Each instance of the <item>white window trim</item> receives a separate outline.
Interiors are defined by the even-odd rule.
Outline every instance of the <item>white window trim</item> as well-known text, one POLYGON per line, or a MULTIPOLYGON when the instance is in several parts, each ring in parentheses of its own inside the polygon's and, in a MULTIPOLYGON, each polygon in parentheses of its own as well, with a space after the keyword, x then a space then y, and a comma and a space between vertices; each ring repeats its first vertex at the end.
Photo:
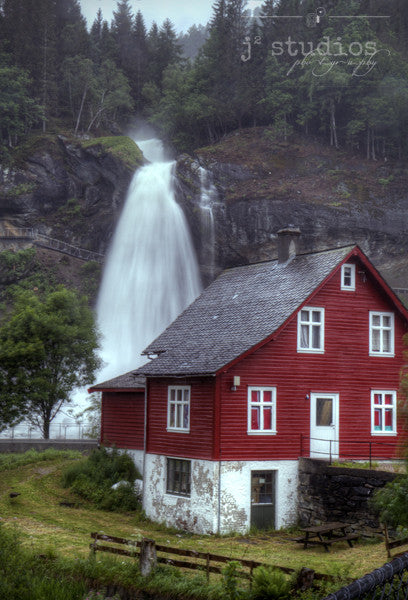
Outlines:
POLYGON ((395 324, 394 313, 389 312, 375 311, 369 311, 369 356, 391 357, 395 357, 395 324), (389 352, 379 351, 372 350, 373 340, 372 331, 373 333, 372 318, 374 316, 387 316, 391 318, 391 328, 390 326, 391 334, 391 348, 389 352))
POLYGON ((300 309, 298 313, 297 343, 297 349, 298 353, 324 354, 325 342, 325 309, 321 307, 315 307, 305 306, 300 309), (320 329, 321 327, 321 347, 317 349, 311 348, 305 348, 301 346, 301 324, 302 326, 301 314, 303 310, 312 311, 316 311, 320 312, 321 316, 320 329))
POLYGON ((342 265, 341 272, 341 290, 346 291, 355 291, 356 287, 356 279, 355 275, 356 273, 355 264, 350 263, 346 263, 342 265), (344 281, 345 281, 345 271, 346 267, 351 269, 350 278, 351 276, 351 281, 350 285, 346 285, 344 281))
MULTIPOLYGON (((277 388, 268 386, 248 386, 248 406, 247 411, 248 415, 247 422, 247 431, 248 435, 276 435, 276 392, 277 388), (262 407, 264 405, 263 400, 263 391, 270 391, 272 395, 272 414, 271 421, 272 429, 266 429, 252 430, 251 425, 251 407, 256 404, 262 407), (260 403, 253 403, 251 397, 253 391, 262 391, 262 398, 260 403)), ((270 406, 270 403, 267 403, 267 406, 270 406)), ((261 415, 263 414, 261 410, 261 415)))
POLYGON ((191 386, 168 386, 167 414, 167 431, 171 432, 180 433, 190 433, 190 422, 191 400, 191 386), (171 413, 170 408, 173 403, 177 406, 179 404, 184 405, 188 404, 188 420, 187 427, 180 427, 170 426, 170 417, 171 413), (181 402, 176 401, 174 402, 171 401, 171 391, 174 389, 177 395, 177 390, 188 390, 189 393, 188 398, 188 402, 183 401, 181 402))
POLYGON ((376 389, 371 391, 371 435, 376 436, 397 436, 397 392, 394 390, 380 390, 376 389), (392 407, 393 411, 393 418, 392 431, 383 431, 375 430, 374 423, 374 409, 376 405, 374 403, 374 399, 376 394, 388 395, 392 395, 393 399, 393 405, 380 405, 386 407, 392 407))

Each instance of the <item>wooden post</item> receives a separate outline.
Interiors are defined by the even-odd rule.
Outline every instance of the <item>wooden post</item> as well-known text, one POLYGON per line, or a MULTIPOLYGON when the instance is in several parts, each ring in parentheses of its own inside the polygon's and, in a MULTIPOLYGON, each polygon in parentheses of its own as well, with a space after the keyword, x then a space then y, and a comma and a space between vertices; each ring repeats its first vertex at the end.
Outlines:
POLYGON ((207 553, 206 558, 206 570, 207 582, 209 582, 210 576, 210 557, 209 553, 207 553))
POLYGON ((298 575, 296 584, 296 588, 303 592, 310 588, 313 584, 315 572, 314 570, 304 567, 303 566, 298 575))
POLYGON ((141 542, 140 551, 140 570, 142 576, 148 576, 151 572, 157 565, 157 555, 155 541, 147 538, 143 538, 141 542))

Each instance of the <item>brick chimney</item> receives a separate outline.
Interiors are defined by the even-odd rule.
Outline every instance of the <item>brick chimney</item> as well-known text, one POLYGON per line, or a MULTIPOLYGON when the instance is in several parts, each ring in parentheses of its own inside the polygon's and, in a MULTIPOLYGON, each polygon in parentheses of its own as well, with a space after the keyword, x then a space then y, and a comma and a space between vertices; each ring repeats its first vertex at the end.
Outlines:
POLYGON ((281 229, 277 232, 278 242, 277 240, 278 259, 278 263, 281 264, 285 263, 296 256, 298 249, 298 240, 301 233, 300 229, 291 224, 286 227, 281 229))

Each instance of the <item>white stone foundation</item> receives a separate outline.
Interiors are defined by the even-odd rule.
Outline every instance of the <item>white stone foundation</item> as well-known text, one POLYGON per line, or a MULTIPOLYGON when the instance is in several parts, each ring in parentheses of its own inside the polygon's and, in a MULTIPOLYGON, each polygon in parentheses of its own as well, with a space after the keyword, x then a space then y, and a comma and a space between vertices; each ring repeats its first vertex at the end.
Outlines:
POLYGON ((145 460, 145 467, 143 497, 143 507, 147 516, 156 522, 197 533, 214 533, 247 532, 250 528, 251 496, 251 470, 276 470, 276 529, 296 523, 297 514, 298 461, 223 461, 219 462, 191 459, 191 493, 189 497, 166 493, 166 456, 147 454, 145 460), (221 487, 221 495, 219 498, 218 488, 221 487))

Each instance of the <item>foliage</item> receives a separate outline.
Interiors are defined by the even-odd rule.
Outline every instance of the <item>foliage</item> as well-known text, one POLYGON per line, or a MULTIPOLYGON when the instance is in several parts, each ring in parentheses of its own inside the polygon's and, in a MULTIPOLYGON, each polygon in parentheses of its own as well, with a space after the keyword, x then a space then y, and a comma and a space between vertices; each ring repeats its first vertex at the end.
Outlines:
POLYGON ((291 589, 291 581, 280 571, 271 567, 266 567, 260 566, 255 569, 253 574, 252 593, 255 600, 274 600, 289 598, 291 589))
POLYGON ((240 567, 240 563, 236 561, 230 561, 222 571, 222 584, 224 591, 224 596, 230 600, 238 600, 246 595, 244 591, 238 587, 238 572, 240 567))
POLYGON ((8 530, 0 522, 0 598, 12 600, 52 600, 82 600, 86 591, 86 583, 82 581, 76 581, 66 578, 56 577, 49 573, 49 566, 48 562, 35 557, 22 548, 19 538, 15 531, 8 530))
POLYGON ((127 511, 136 510, 141 507, 133 489, 133 482, 141 477, 132 459, 128 454, 120 452, 116 449, 107 450, 103 447, 93 451, 89 457, 69 467, 63 474, 62 483, 63 487, 70 487, 75 493, 91 502, 100 509, 115 511, 127 511), (112 485, 123 481, 128 482, 112 490, 112 485))
POLYGON ((11 415, 1 415, 0 426, 2 427, 26 416, 36 426, 42 428, 43 436, 48 440, 50 424, 64 404, 70 401, 70 394, 74 388, 92 383, 94 374, 101 362, 96 353, 98 347, 97 334, 93 313, 87 306, 87 299, 78 297, 76 293, 61 286, 56 290, 46 293, 42 296, 34 291, 17 290, 14 305, 10 315, 0 328, 0 391, 2 399, 2 407, 9 407, 12 411, 11 415))
POLYGON ((52 448, 49 448, 43 451, 38 451, 31 449, 21 454, 5 453, 0 454, 0 472, 17 468, 31 464, 59 459, 68 459, 72 460, 81 458, 81 452, 70 450, 56 450, 52 448))
POLYGON ((396 480, 385 485, 385 487, 380 489, 375 492, 372 502, 377 511, 378 509, 380 521, 389 525, 396 527, 408 527, 408 476, 401 476, 396 480))
POLYGON ((85 418, 86 423, 88 424, 88 428, 84 432, 85 437, 92 439, 100 439, 101 421, 101 394, 96 392, 89 395, 89 405, 82 411, 76 415, 76 420, 80 421, 85 418))

